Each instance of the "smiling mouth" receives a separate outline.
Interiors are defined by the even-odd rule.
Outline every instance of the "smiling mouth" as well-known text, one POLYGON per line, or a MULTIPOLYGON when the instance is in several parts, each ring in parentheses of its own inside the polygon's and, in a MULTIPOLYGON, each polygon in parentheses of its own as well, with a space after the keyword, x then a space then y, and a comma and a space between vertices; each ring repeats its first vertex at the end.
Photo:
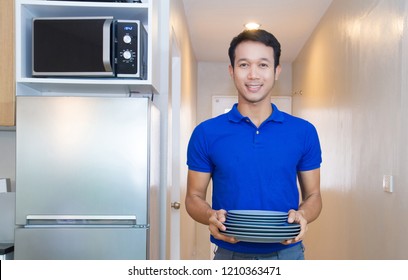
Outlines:
POLYGON ((261 84, 246 84, 247 89, 252 92, 255 92, 259 90, 262 86, 261 84))

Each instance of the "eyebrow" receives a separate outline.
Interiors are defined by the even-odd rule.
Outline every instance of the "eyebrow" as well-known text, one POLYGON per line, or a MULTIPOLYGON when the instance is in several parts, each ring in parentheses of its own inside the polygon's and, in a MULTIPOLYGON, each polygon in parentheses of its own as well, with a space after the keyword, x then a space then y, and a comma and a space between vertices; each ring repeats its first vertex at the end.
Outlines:
MULTIPOLYGON (((265 61, 273 63, 272 62, 274 61, 269 60, 271 59, 265 58, 262 58, 254 60, 257 61, 265 61)), ((255 61, 247 58, 242 58, 240 59, 239 59, 235 62, 237 63, 243 61, 255 61)))

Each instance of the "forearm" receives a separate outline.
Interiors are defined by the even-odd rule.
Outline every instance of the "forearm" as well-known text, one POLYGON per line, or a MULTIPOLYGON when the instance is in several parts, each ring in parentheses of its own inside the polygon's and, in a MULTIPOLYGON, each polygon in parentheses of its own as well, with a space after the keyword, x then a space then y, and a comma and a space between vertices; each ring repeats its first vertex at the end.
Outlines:
POLYGON ((210 215, 216 211, 211 208, 211 207, 205 200, 198 196, 194 195, 187 195, 185 201, 186 205, 186 209, 189 215, 196 221, 203 224, 208 225, 209 225, 209 219, 210 215))
POLYGON ((217 211, 211 208, 211 206, 206 202, 205 197, 198 195, 191 194, 187 194, 185 202, 187 211, 192 218, 196 221, 209 226, 210 233, 214 238, 222 240, 226 242, 233 243, 239 242, 233 237, 224 235, 219 230, 225 231, 226 227, 222 224, 226 221, 226 211, 221 209, 217 211))
POLYGON ((299 211, 309 224, 310 223, 317 219, 321 211, 322 207, 322 200, 320 190, 320 168, 312 170, 298 173, 299 178, 299 182, 302 193, 302 201, 299 207, 299 211))
POLYGON ((310 223, 317 219, 321 212, 322 206, 322 201, 320 193, 314 193, 316 194, 312 194, 303 200, 299 207, 298 211, 302 213, 302 215, 306 220, 309 224, 310 223))

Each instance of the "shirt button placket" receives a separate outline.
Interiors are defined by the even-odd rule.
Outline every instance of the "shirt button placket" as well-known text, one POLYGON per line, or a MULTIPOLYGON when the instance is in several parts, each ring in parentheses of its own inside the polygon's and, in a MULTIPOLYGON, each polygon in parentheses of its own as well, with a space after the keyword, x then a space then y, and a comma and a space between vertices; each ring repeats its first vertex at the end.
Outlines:
POLYGON ((257 147, 260 142, 259 136, 260 132, 258 128, 255 130, 254 141, 255 147, 257 147))

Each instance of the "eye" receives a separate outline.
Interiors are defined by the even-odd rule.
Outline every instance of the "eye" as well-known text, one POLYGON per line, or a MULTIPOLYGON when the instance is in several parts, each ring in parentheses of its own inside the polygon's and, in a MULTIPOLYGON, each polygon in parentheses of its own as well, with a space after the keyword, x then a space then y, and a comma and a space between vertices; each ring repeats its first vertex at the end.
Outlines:
POLYGON ((260 66, 259 64, 260 68, 266 69, 264 68, 269 68, 269 64, 265 63, 261 63, 260 66))
POLYGON ((245 62, 242 62, 241 64, 240 62, 238 66, 241 68, 245 68, 244 69, 249 67, 249 64, 245 62))

